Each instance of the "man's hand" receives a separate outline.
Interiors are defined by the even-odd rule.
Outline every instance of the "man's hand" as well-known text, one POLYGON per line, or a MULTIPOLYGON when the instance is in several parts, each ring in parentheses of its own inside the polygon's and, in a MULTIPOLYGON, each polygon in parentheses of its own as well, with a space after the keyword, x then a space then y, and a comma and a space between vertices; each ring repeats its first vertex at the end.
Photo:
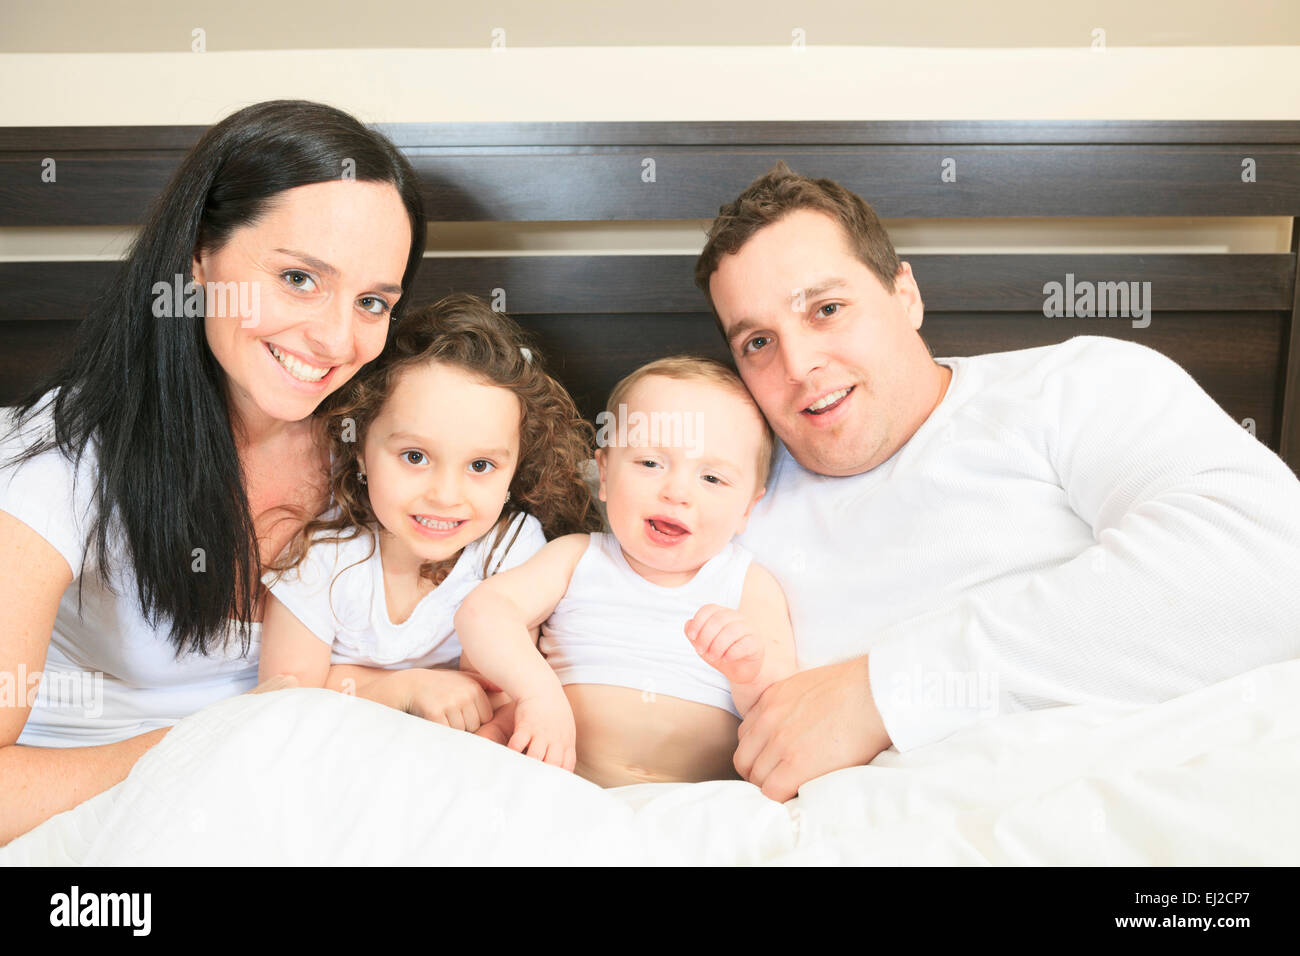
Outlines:
POLYGON ((803 671, 770 685, 748 713, 739 728, 739 744, 732 763, 743 778, 760 787, 765 796, 780 802, 793 798, 805 782, 832 771, 868 763, 891 743, 870 691, 867 656, 853 660, 803 671))

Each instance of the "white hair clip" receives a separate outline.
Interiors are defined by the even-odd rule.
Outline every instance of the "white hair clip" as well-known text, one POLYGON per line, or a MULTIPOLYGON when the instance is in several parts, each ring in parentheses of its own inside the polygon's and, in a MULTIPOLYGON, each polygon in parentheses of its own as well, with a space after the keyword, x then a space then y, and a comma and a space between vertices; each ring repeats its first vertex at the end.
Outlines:
POLYGON ((527 363, 531 364, 533 360, 533 355, 530 349, 524 347, 520 347, 520 351, 524 359, 527 363))

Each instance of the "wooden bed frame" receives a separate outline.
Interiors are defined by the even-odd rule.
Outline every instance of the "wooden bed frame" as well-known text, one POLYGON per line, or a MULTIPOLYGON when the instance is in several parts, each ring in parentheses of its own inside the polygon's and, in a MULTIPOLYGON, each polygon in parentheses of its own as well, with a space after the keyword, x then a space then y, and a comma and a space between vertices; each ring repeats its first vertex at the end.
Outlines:
MULTIPOLYGON (((1283 216, 1293 218, 1290 252, 1264 255, 910 255, 927 310, 922 334, 935 356, 975 354, 1044 345, 1082 334, 1104 334, 1148 344, 1179 362, 1237 421, 1253 420, 1257 436, 1296 469, 1300 464, 1300 335, 1297 328, 1297 243, 1300 227, 1300 122, 825 122, 400 124, 379 127, 407 153, 424 182, 429 221, 621 221, 706 218, 780 158, 805 175, 833 177, 871 202, 882 218, 1283 216), (1150 281, 1154 318, 1144 329, 1123 318, 1048 318, 1043 315, 1046 282, 1150 281), (944 160, 955 160, 956 181, 943 182, 944 160), (1243 181, 1243 160, 1254 159, 1255 182, 1243 181)), ((727 357, 703 299, 692 283, 692 255, 427 257, 412 297, 420 303, 457 289, 490 298, 494 289, 505 289, 507 310, 534 334, 551 368, 592 418, 615 380, 645 360, 681 350, 727 357)), ((135 225, 204 127, 0 127, 0 226, 135 225), (57 159, 57 186, 40 180, 45 157, 57 159)), ((11 403, 65 353, 73 328, 116 264, 96 261, 0 262, 0 405, 11 403)))

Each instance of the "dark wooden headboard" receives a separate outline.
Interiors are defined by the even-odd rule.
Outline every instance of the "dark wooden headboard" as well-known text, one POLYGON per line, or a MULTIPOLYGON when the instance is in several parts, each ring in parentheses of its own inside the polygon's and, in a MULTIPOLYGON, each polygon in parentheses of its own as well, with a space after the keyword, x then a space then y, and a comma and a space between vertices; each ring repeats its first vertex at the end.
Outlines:
MULTIPOLYGON (((430 222, 705 219, 780 158, 802 173, 833 178, 865 197, 885 219, 1045 217, 1292 217, 1291 251, 1275 254, 909 255, 927 308, 922 334, 935 356, 1001 351, 1059 342, 1078 334, 1103 334, 1141 342, 1178 361, 1238 421, 1253 419, 1257 436, 1296 468, 1300 463, 1300 337, 1296 330, 1297 219, 1300 215, 1300 122, 791 122, 402 124, 379 127, 407 152, 424 182, 430 222), (1044 285, 1070 273, 1077 282, 1150 281, 1154 311, 1148 328, 1123 319, 1044 317, 1044 285), (954 160, 957 181, 943 181, 944 160, 954 160), (1254 182, 1242 179, 1245 159, 1254 160, 1254 182)), ((726 356, 702 297, 692 283, 692 255, 427 257, 412 297, 419 303, 458 289, 486 297, 505 289, 506 309, 536 335, 550 366, 591 417, 616 379, 648 359, 679 350, 726 356)), ((0 226, 136 225, 202 127, 0 127, 0 226), (57 159, 57 187, 40 180, 45 157, 57 159)), ((115 266, 109 261, 0 262, 0 405, 10 403, 65 352, 74 326, 115 266)))

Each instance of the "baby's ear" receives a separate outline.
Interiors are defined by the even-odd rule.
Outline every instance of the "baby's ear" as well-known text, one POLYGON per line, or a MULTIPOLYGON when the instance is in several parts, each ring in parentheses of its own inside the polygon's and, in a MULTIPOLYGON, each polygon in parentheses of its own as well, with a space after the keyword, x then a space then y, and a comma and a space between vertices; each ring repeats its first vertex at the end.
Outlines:
POLYGON ((743 514, 740 520, 739 525, 734 534, 740 534, 744 532, 753 509, 766 492, 766 487, 758 489, 758 490, 743 514))

